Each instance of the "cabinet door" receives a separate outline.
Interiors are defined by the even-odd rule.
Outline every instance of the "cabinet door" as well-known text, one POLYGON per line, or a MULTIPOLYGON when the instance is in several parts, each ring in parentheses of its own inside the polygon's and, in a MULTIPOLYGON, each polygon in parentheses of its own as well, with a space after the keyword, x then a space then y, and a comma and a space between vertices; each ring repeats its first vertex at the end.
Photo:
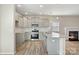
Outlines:
POLYGON ((48 54, 51 55, 59 55, 59 41, 60 43, 59 38, 50 38, 48 39, 47 40, 47 46, 48 54), (49 39, 50 39, 50 40, 49 41, 49 39))
POLYGON ((27 27, 27 18, 23 17, 24 26, 22 27, 27 27))
POLYGON ((23 27, 24 25, 23 18, 20 16, 18 16, 18 21, 19 21, 18 25, 19 27, 23 27))

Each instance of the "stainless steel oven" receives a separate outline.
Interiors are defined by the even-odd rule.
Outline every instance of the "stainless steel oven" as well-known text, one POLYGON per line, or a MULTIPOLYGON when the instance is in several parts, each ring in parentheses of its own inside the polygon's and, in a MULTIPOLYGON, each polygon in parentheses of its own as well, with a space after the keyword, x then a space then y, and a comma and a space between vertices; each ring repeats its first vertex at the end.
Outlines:
POLYGON ((33 31, 32 29, 31 38, 32 39, 39 39, 39 30, 34 29, 33 31))

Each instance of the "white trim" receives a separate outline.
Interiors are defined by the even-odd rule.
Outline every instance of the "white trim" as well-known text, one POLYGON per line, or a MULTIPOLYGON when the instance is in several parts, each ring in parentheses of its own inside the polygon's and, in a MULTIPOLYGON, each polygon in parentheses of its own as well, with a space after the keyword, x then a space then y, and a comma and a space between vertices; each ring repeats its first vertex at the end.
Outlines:
POLYGON ((65 38, 60 38, 60 47, 59 54, 61 55, 65 55, 65 38))
POLYGON ((68 39, 69 35, 69 31, 79 31, 79 27, 66 27, 65 29, 65 33, 66 41, 68 39))
POLYGON ((4 52, 6 51, 2 52, 4 51, 0 52, 1 55, 14 55, 15 54, 14 51, 8 52, 4 52))

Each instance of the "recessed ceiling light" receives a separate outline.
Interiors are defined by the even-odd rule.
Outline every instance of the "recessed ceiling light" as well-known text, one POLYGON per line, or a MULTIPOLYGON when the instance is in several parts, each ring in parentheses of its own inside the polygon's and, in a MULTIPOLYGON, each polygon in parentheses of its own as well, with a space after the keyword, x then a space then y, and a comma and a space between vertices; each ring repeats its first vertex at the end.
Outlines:
POLYGON ((23 6, 19 4, 20 5, 16 5, 19 7, 23 6))
POLYGON ((40 5, 40 7, 43 7, 43 5, 40 5))

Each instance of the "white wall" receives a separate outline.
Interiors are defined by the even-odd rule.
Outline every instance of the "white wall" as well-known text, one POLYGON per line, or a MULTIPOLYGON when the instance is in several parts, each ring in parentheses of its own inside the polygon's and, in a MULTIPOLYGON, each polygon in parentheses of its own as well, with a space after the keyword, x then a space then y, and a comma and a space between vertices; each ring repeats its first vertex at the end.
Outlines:
POLYGON ((14 54, 15 52, 15 44, 14 31, 14 5, 10 5, 6 4, 8 5, 4 4, 6 5, 0 5, 0 26, 1 24, 0 29, 1 29, 0 32, 1 34, 0 37, 1 35, 0 40, 0 54, 14 54))
MULTIPOLYGON (((0 42, 1 40, 1 13, 0 14, 0 42)), ((0 7, 0 12, 1 10, 1 9, 0 7)), ((0 51, 1 49, 1 48, 0 46, 0 51)), ((0 45, 1 46, 1 42, 0 45)), ((0 6, 1 7, 1 4, 0 6)))

